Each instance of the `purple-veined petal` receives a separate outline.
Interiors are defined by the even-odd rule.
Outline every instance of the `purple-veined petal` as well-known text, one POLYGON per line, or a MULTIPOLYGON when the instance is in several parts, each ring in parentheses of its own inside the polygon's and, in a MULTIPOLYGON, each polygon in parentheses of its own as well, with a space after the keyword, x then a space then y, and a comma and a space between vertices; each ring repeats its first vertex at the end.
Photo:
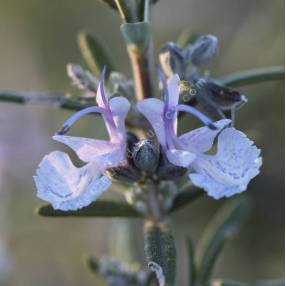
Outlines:
POLYGON ((166 139, 164 123, 164 117, 163 112, 164 108, 164 104, 161 100, 153 98, 149 98, 151 99, 146 99, 137 103, 137 108, 139 112, 143 114, 150 123, 152 126, 156 134, 157 138, 159 142, 162 146, 166 146, 166 139))
POLYGON ((99 83, 96 96, 96 101, 99 107, 106 109, 109 109, 108 104, 108 97, 105 88, 104 84, 104 80, 106 72, 106 66, 105 66, 101 74, 99 83))
POLYGON ((178 75, 176 73, 169 81, 167 86, 169 97, 168 96, 168 101, 169 109, 173 108, 178 105, 179 99, 179 91, 180 93, 179 85, 180 79, 178 75))
POLYGON ((166 155, 170 163, 174 164, 174 165, 183 167, 187 167, 195 160, 196 156, 195 154, 188 151, 181 150, 175 149, 170 149, 166 150, 166 155))
POLYGON ((103 170, 107 167, 113 166, 117 166, 124 158, 125 150, 124 146, 117 143, 112 143, 108 141, 91 139, 78 137, 59 135, 54 135, 53 139, 66 145, 73 149, 81 160, 85 162, 97 162, 102 170, 103 170))
POLYGON ((216 130, 213 130, 207 127, 203 127, 193 130, 182 135, 178 138, 179 141, 183 148, 197 154, 198 153, 202 153, 206 152, 211 149, 212 146, 215 138, 220 131, 232 122, 228 119, 224 119, 218 121, 214 123, 217 128, 216 130))
POLYGON ((94 201, 105 191, 110 187, 111 181, 106 176, 102 176, 101 172, 94 163, 90 163, 80 168, 75 167, 67 154, 59 151, 54 151, 43 158, 38 168, 34 177, 37 189, 37 196, 42 199, 51 203, 54 209, 58 209, 66 211, 69 210, 77 210, 88 205, 94 201))
POLYGON ((111 141, 124 140, 125 140, 126 135, 125 126, 125 120, 128 112, 130 108, 130 104, 128 100, 126 98, 119 96, 121 97, 115 97, 113 98, 109 101, 110 107, 112 113, 113 119, 117 128, 117 132, 116 133, 112 132, 110 132, 110 137, 111 141))
POLYGON ((216 155, 204 155, 198 156, 191 166, 195 170, 195 174, 190 174, 190 177, 194 184, 205 189, 210 195, 216 198, 227 197, 246 190, 247 186, 251 179, 257 175, 262 164, 262 160, 260 156, 260 150, 254 145, 252 141, 247 138, 245 134, 233 128, 225 128, 220 134, 218 138, 218 150, 216 155))

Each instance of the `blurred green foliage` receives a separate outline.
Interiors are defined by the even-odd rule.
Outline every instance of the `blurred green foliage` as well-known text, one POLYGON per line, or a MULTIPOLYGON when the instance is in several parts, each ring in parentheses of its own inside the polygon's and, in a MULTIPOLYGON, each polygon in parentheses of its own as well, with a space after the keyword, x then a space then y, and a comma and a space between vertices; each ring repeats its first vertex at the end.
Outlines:
MULTIPOLYGON (((43 155, 62 146, 52 142, 51 137, 71 112, 44 108, 15 106, 11 104, 0 103, 0 149, 4 152, 0 159, 3 166, 0 170, 1 192, 9 196, 0 227, 0 236, 7 241, 9 252, 13 262, 13 269, 10 280, 6 285, 20 286, 25 285, 98 285, 80 259, 82 253, 93 253, 98 257, 109 252, 109 238, 111 222, 107 219, 67 219, 51 220, 33 216, 33 209, 40 201, 36 199, 32 176, 37 165, 43 155)), ((102 40, 121 71, 132 74, 119 28, 120 20, 117 13, 95 0, 61 0, 57 1, 29 0, 1 0, 0 21, 1 52, 0 57, 0 88, 6 88, 27 90, 75 92, 65 73, 65 67, 68 62, 83 64, 76 41, 77 34, 82 29, 91 31, 102 40)), ((262 150, 264 162, 262 174, 251 183, 248 192, 254 204, 254 209, 246 226, 226 247, 215 268, 215 277, 230 277, 238 281, 250 281, 258 279, 268 279, 283 276, 284 232, 283 210, 284 186, 284 107, 284 83, 272 82, 239 89, 249 98, 248 104, 238 112, 237 126, 248 134, 262 150)), ((163 0, 154 7, 152 26, 156 52, 164 42, 177 39, 183 28, 198 33, 214 33, 219 37, 220 53, 210 71, 217 77, 240 70, 266 66, 283 65, 284 59, 283 47, 284 39, 284 1, 250 0, 234 1, 220 0, 216 1, 204 0, 181 1, 163 0)), ((185 232, 196 242, 200 239, 202 229, 222 203, 205 197, 174 214, 171 221, 178 243, 179 285, 187 285, 188 266, 185 247, 185 232)), ((93 118, 86 118, 73 129, 74 134, 91 137, 97 134, 104 136, 104 128, 100 120, 93 118)), ((143 263, 142 234, 139 230, 139 221, 131 222, 133 231, 130 235, 134 241, 135 258, 143 263)), ((188 129, 196 124, 187 117, 181 129, 188 129)), ((108 192, 106 199, 118 197, 116 193, 108 192)))

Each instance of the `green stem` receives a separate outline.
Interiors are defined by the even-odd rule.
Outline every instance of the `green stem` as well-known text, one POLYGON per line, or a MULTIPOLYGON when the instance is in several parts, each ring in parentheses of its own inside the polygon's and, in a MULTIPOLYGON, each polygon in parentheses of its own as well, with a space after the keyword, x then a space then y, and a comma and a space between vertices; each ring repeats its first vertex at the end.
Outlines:
POLYGON ((57 93, 59 94, 52 94, 32 92, 16 91, 5 90, 0 92, 0 102, 6 102, 22 104, 33 104, 53 107, 70 110, 80 110, 88 106, 88 104, 81 103, 80 101, 66 98, 63 94, 57 93))
POLYGON ((261 68, 245 71, 234 73, 226 76, 221 79, 219 79, 219 82, 227 86, 241 86, 258 83, 261 82, 279 80, 284 80, 285 78, 285 71, 284 67, 282 67, 276 66, 278 67, 273 67, 261 68))

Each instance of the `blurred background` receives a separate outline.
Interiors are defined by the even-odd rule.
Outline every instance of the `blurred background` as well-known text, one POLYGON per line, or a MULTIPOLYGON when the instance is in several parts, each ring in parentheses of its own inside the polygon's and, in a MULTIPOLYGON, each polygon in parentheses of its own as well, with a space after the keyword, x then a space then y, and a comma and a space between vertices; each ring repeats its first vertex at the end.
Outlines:
MULTIPOLYGON (((44 155, 55 149, 62 149, 61 145, 52 141, 51 137, 71 113, 50 108, 9 104, 0 102, 0 285, 24 286, 79 285, 99 285, 82 262, 82 254, 92 254, 98 257, 105 254, 123 255, 119 243, 123 238, 114 234, 118 225, 137 237, 135 257, 144 266, 143 249, 140 239, 141 235, 140 222, 135 220, 129 225, 123 220, 99 219, 44 219, 34 215, 34 209, 42 203, 36 196, 32 177, 39 162, 44 155)), ((0 89, 13 89, 31 91, 55 91, 76 92, 66 75, 65 67, 68 62, 83 63, 76 42, 77 31, 84 29, 94 32, 107 46, 119 70, 131 75, 124 44, 119 31, 120 18, 105 5, 95 0, 62 0, 54 1, 32 0, 0 0, 0 89)), ((252 181, 247 192, 252 199, 254 207, 250 219, 241 230, 226 246, 217 264, 215 277, 246 281, 284 277, 284 82, 272 82, 240 88, 250 101, 238 114, 237 127, 247 133, 262 150, 264 162, 261 175, 252 181)), ((167 41, 175 41, 182 30, 186 29, 199 33, 210 33, 218 36, 220 52, 211 68, 212 75, 217 77, 239 70, 276 65, 284 65, 284 1, 250 0, 233 1, 223 0, 182 0, 178 1, 162 0, 154 7, 152 24, 156 51, 167 41)), ((179 285, 187 285, 187 261, 185 243, 186 234, 198 241, 203 228, 222 203, 205 197, 172 216, 179 255, 179 285)), ((103 132, 103 128, 93 117, 81 120, 73 130, 74 134, 90 137, 103 132)))

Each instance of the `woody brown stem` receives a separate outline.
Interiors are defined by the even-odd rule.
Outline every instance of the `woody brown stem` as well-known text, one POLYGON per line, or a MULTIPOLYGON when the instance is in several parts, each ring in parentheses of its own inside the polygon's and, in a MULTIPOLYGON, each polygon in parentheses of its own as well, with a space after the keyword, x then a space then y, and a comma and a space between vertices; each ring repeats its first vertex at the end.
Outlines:
POLYGON ((150 98, 154 96, 153 91, 152 76, 151 59, 151 52, 150 48, 145 52, 142 53, 138 52, 131 46, 132 47, 127 47, 128 52, 130 59, 132 67, 135 86, 135 91, 137 100, 142 100, 148 98, 150 98))

